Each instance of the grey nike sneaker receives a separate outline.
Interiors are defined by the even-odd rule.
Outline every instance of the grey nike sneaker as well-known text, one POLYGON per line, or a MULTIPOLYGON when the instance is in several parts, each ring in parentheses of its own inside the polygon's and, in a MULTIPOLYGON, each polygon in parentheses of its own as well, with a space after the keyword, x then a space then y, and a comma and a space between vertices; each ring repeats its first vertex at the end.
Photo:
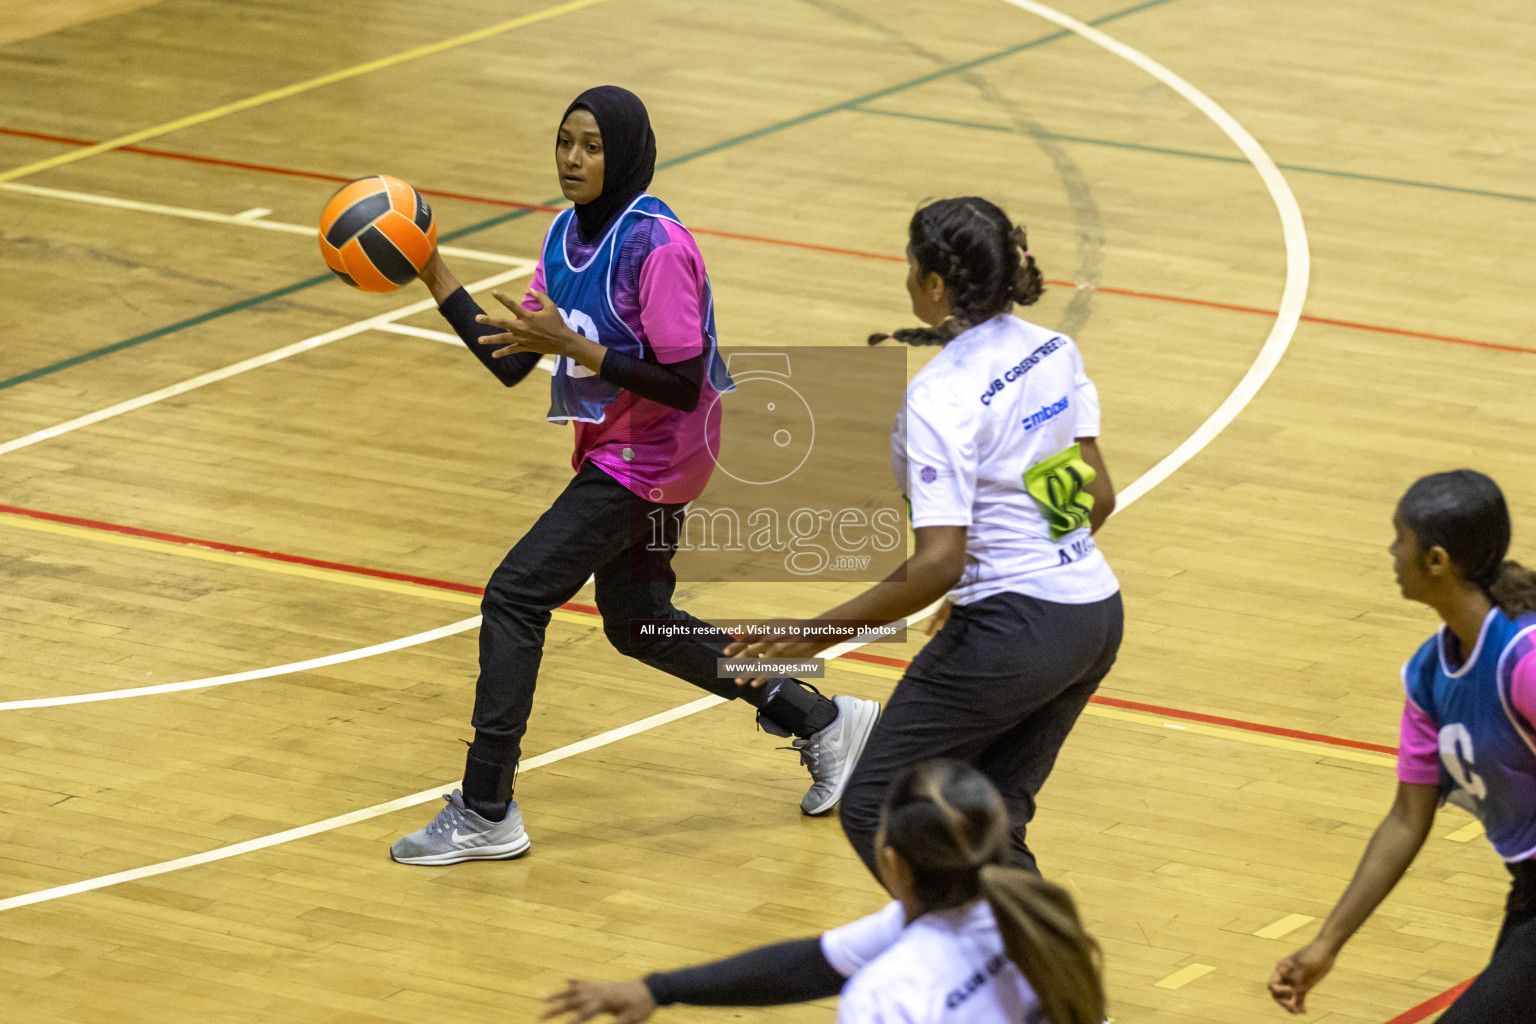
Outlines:
POLYGON ((471 860, 511 859, 526 853, 531 846, 516 802, 512 803, 505 818, 499 822, 490 822, 465 805, 461 791, 457 789, 444 796, 447 805, 425 827, 396 841, 390 849, 391 858, 398 863, 416 865, 448 865, 471 860))
POLYGON ((792 740, 792 748, 800 752, 802 764, 806 766, 814 782, 800 803, 802 813, 813 816, 824 814, 831 810, 842 796, 854 768, 878 719, 881 707, 880 702, 844 696, 832 697, 838 709, 838 716, 829 726, 807 738, 792 740))

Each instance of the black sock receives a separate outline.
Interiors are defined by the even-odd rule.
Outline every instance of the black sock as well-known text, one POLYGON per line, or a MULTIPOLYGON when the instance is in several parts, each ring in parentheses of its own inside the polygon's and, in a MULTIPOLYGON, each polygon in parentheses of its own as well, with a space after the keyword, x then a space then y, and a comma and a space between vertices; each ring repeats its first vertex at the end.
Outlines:
POLYGON ((473 746, 467 754, 463 783, 463 795, 466 806, 488 821, 499 822, 505 818, 510 804, 517 768, 517 761, 505 764, 477 757, 473 746))
POLYGON ((767 724, 776 725, 782 732, 801 738, 807 738, 827 727, 837 718, 838 710, 833 702, 808 685, 798 680, 784 680, 776 683, 766 684, 775 688, 769 698, 760 709, 760 718, 767 724))

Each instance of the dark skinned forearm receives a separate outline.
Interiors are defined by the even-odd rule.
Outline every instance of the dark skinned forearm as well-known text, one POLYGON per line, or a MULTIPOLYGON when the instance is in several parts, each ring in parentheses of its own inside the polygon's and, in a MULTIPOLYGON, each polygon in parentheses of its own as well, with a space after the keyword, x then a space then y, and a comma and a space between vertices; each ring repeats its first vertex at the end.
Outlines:
POLYGON ((915 554, 884 580, 863 593, 819 616, 817 621, 838 620, 872 627, 908 617, 940 599, 953 588, 960 576, 945 566, 935 565, 915 554))
POLYGON ((1405 784, 1400 784, 1398 798, 1392 810, 1375 831, 1351 881, 1314 941, 1323 945, 1333 954, 1337 953, 1401 879, 1426 839, 1431 826, 1438 796, 1437 787, 1405 784))

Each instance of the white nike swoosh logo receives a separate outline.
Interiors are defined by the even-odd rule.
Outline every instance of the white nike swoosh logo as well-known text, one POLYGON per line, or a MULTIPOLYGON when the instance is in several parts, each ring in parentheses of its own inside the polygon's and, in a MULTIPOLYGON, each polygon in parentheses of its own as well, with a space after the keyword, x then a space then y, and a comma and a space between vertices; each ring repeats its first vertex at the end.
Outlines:
POLYGON ((461 835, 456 828, 451 833, 451 841, 455 843, 461 843, 474 837, 475 833, 461 835))

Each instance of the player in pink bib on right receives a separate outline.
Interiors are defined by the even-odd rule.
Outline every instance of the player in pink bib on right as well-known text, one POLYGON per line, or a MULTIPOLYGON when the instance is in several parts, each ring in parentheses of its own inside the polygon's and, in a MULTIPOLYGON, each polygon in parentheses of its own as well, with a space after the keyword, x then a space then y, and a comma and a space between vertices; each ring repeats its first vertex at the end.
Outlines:
POLYGON ((1475 471, 1463 470, 1422 477, 1403 496, 1394 518, 1395 540, 1391 548, 1403 597, 1434 607, 1444 622, 1403 667, 1406 704, 1402 719, 1396 803, 1371 840, 1354 877, 1315 940, 1278 964, 1268 985, 1275 1000, 1293 1014, 1304 1012, 1307 993, 1329 972, 1340 949, 1402 877, 1426 839, 1441 800, 1451 799, 1474 812, 1513 877, 1505 918, 1490 965, 1440 1019, 1440 1024, 1513 1024, 1536 1021, 1536 724, 1536 575, 1506 558, 1512 528, 1504 497, 1492 480, 1475 471))

